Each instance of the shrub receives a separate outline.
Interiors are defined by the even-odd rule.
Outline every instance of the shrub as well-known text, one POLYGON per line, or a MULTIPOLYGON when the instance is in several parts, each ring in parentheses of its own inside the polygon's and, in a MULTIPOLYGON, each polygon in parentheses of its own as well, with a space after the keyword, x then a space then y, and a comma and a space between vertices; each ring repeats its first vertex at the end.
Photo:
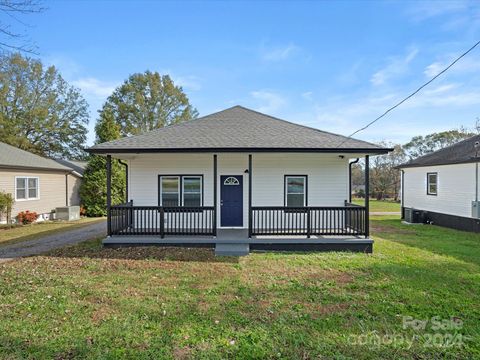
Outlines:
POLYGON ((33 223, 33 222, 37 220, 38 216, 39 215, 35 212, 31 212, 27 210, 28 211, 20 212, 16 217, 18 222, 24 224, 24 225, 33 223))
POLYGON ((11 213, 14 202, 14 200, 12 194, 4 192, 0 192, 0 220, 5 217, 6 217, 7 223, 11 223, 11 213))

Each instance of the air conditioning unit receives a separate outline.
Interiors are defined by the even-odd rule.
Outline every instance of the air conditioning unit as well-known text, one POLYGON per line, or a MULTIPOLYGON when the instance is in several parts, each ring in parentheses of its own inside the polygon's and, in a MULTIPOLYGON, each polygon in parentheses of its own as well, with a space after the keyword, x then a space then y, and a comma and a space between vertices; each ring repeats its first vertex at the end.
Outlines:
POLYGON ((56 215, 56 219, 59 220, 67 220, 65 221, 79 220, 80 218, 80 207, 78 206, 69 206, 65 207, 58 207, 55 209, 56 215))
POLYGON ((405 208, 404 211, 404 218, 405 222, 412 223, 413 221, 413 209, 409 208, 405 208))
POLYGON ((424 211, 409 208, 405 208, 404 212, 405 222, 410 223, 425 223, 426 219, 426 215, 424 211))

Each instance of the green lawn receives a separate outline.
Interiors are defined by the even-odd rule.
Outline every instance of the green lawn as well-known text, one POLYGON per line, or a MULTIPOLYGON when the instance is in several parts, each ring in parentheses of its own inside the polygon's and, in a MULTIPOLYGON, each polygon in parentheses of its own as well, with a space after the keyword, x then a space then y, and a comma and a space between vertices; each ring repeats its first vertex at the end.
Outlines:
MULTIPOLYGON (((370 212, 399 212, 401 211, 401 207, 400 203, 394 201, 388 200, 380 200, 370 199, 370 212)), ((364 205, 365 201, 364 199, 360 199, 356 198, 358 199, 353 199, 353 203, 357 204, 358 205, 364 205)))
POLYGON ((255 253, 243 258, 215 258, 210 250, 172 248, 102 249, 98 241, 56 251, 47 256, 32 257, 0 265, 0 358, 101 358, 105 359, 128 358, 205 358, 363 359, 380 358, 389 359, 480 358, 480 235, 423 225, 404 225, 390 216, 371 220, 375 241, 374 254, 330 253, 255 253), (459 330, 433 331, 430 323, 425 330, 402 329, 402 316, 423 320, 438 316, 443 319, 453 318, 464 322, 459 330), (438 346, 442 339, 468 337, 462 346, 438 346), (435 342, 428 342, 432 333, 437 333, 435 342), (411 346, 401 341, 414 338, 411 346), (395 335, 396 342, 389 341, 395 335))
POLYGON ((22 241, 31 240, 39 236, 43 236, 52 234, 66 230, 74 229, 95 222, 105 220, 102 218, 83 218, 76 221, 45 221, 32 224, 9 228, 0 226, 0 246, 22 241))

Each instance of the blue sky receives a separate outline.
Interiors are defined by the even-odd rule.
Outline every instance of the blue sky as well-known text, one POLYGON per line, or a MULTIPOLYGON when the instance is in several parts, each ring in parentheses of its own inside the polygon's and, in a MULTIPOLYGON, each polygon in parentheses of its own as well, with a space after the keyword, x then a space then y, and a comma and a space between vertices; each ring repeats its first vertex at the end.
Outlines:
MULTIPOLYGON (((30 33, 40 52, 39 56, 47 63, 56 65, 67 80, 81 89, 90 106, 91 117, 89 143, 94 140, 93 129, 98 110, 108 95, 132 73, 150 70, 171 75, 177 84, 182 85, 194 106, 204 115, 238 104, 305 125, 347 135, 367 123, 431 77, 456 56, 480 39, 480 7, 478 2, 382 2, 366 1, 344 2, 273 2, 226 2, 55 1, 46 3, 49 11, 23 19, 32 25, 30 33)), ((404 142, 413 136, 464 126, 473 127, 480 114, 480 46, 447 74, 429 87, 418 96, 372 127, 356 136, 364 140, 404 142)))

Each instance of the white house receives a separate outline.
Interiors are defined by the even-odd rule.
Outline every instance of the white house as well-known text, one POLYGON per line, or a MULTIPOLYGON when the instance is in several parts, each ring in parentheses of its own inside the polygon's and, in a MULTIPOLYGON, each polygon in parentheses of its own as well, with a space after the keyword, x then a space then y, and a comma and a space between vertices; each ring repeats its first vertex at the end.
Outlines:
POLYGON ((103 243, 107 245, 132 244, 154 244, 216 246, 217 253, 222 253, 222 245, 236 243, 240 252, 250 249, 343 249, 371 251, 373 242, 368 237, 368 209, 348 203, 349 195, 349 160, 361 157, 368 159, 369 155, 384 154, 390 150, 376 145, 288 122, 240 106, 236 106, 202 118, 114 141, 93 146, 88 152, 106 155, 109 165, 112 158, 124 160, 128 165, 128 204, 108 204, 109 212, 108 238, 103 243))
POLYGON ((478 204, 478 172, 477 165, 480 136, 475 136, 451 146, 418 158, 398 167, 402 170, 402 217, 409 222, 426 222, 467 231, 480 231, 480 224, 478 204))

